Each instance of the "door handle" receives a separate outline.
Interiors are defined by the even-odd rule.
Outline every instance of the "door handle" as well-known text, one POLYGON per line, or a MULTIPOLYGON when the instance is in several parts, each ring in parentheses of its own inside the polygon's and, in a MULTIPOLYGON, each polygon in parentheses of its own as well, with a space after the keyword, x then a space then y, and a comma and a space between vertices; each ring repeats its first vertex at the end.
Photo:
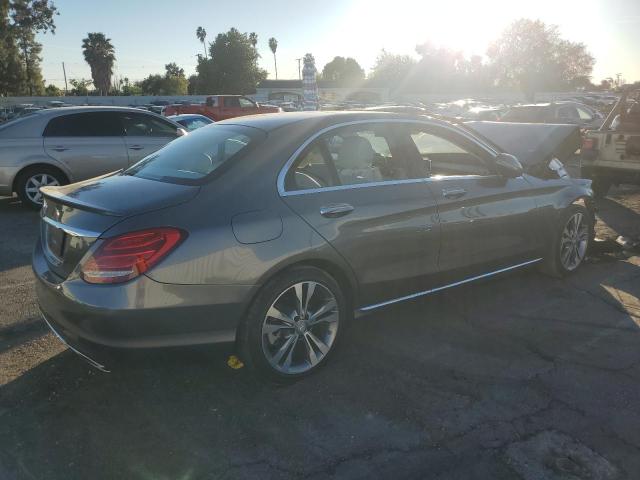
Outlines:
POLYGON ((328 205, 321 207, 320 212, 321 215, 328 218, 335 218, 343 216, 348 214, 354 210, 353 206, 349 204, 344 203, 342 204, 334 204, 328 205))
POLYGON ((465 189, 461 188, 452 188, 450 189, 443 189, 442 191, 442 195, 446 198, 453 198, 453 199, 462 197, 462 196, 466 195, 467 191, 465 189))
POLYGON ((129 149, 134 150, 140 150, 144 149, 144 147, 139 145, 133 145, 129 147, 129 149))
POLYGON ((68 150, 68 148, 63 146, 57 146, 52 148, 54 151, 61 152, 68 150))

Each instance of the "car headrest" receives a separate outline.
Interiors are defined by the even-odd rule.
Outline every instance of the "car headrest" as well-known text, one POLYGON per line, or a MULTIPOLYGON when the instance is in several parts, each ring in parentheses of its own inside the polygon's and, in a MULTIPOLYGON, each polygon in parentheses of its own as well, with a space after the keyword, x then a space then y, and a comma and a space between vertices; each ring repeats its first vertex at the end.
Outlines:
POLYGON ((344 137, 344 139, 338 153, 338 164, 343 168, 357 169, 371 167, 375 153, 369 141, 362 137, 358 136, 344 137))

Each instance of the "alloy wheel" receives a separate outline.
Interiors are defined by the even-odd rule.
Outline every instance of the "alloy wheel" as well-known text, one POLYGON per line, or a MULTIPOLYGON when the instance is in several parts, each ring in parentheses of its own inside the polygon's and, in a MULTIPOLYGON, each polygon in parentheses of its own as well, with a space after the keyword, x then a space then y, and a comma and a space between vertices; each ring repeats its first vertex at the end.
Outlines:
POLYGON ((40 192, 40 187, 49 186, 59 186, 60 184, 56 178, 49 174, 44 173, 40 173, 34 175, 27 179, 25 186, 25 193, 28 199, 35 204, 43 204, 43 198, 40 192))
POLYGON ((573 271, 581 264, 585 257, 588 245, 589 231, 588 223, 585 220, 583 213, 577 212, 570 217, 566 223, 561 236, 560 249, 560 260, 564 268, 568 271, 573 271))
POLYGON ((289 375, 305 373, 318 365, 326 356, 334 344, 339 326, 339 311, 336 298, 326 286, 314 281, 304 281, 290 286, 279 295, 267 311, 262 324, 262 348, 266 358, 273 368, 280 373, 289 375))

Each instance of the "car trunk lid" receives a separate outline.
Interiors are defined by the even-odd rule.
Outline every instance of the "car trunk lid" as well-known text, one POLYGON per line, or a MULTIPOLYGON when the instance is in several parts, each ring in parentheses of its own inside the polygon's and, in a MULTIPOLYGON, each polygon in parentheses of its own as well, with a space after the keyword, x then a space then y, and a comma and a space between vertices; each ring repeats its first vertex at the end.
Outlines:
POLYGON ((193 198, 199 190, 198 186, 181 185, 145 179, 131 176, 111 174, 74 184, 58 187, 45 187, 41 189, 45 199, 41 215, 41 242, 50 269, 61 278, 67 278, 96 240, 112 226, 130 216, 183 203, 193 198))

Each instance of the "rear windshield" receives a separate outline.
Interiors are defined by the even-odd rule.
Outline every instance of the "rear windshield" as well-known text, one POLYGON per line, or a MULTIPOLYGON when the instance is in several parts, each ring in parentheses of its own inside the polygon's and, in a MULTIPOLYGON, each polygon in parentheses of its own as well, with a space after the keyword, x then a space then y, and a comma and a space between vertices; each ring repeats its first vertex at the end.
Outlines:
POLYGON ((262 131, 254 128, 236 125, 219 125, 215 124, 197 130, 173 141, 158 151, 146 157, 125 171, 124 174, 144 178, 175 183, 192 184, 199 184, 231 159, 235 160, 244 155, 258 144, 267 135, 262 131))

